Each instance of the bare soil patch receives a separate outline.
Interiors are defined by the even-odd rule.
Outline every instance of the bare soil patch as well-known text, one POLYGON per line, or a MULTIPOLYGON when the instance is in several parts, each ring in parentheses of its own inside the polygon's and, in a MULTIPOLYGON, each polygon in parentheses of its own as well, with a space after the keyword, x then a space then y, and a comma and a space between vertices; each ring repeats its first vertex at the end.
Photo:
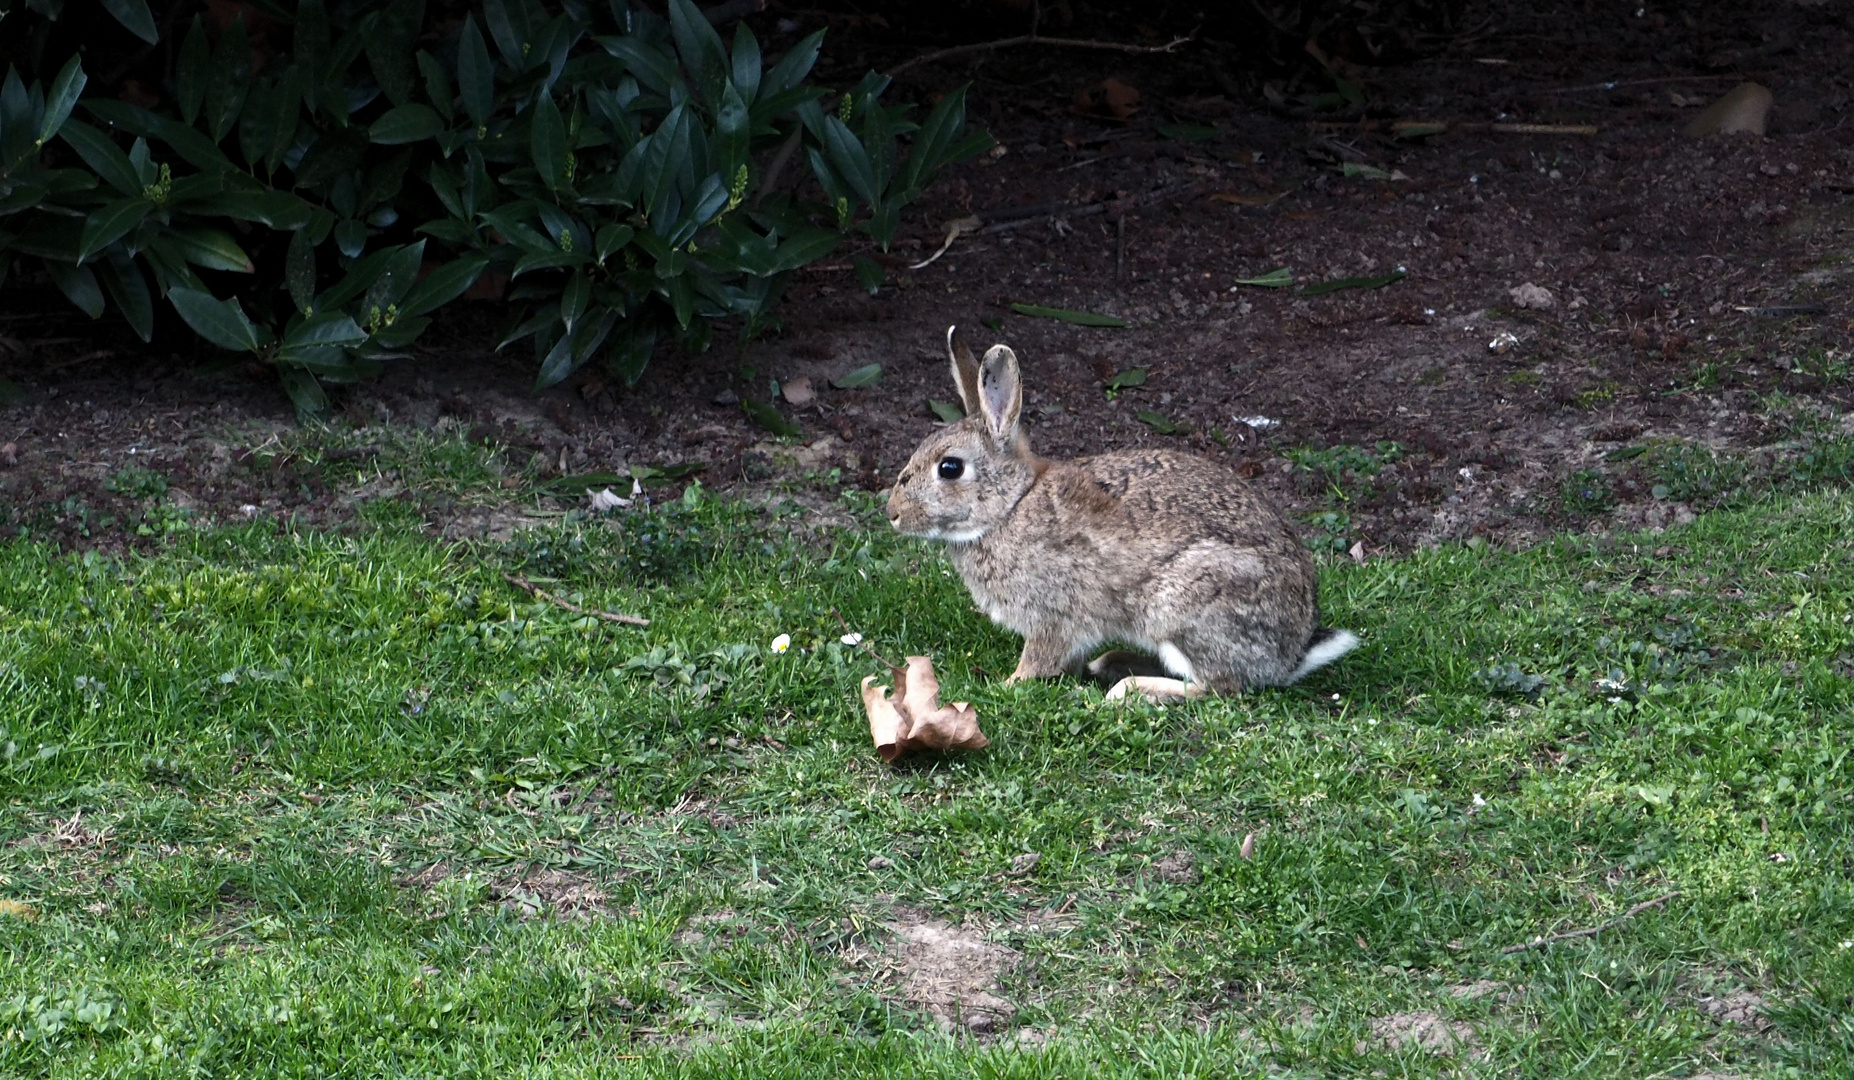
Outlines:
POLYGON ((1354 1050, 1361 1054, 1375 1050, 1390 1051, 1414 1048, 1439 1056, 1454 1056, 1474 1053, 1480 1049, 1480 1042, 1472 1025, 1464 1021, 1448 1021, 1434 1012, 1416 1011, 1375 1018, 1371 1021, 1371 1037, 1359 1041, 1354 1050))
POLYGON ((900 978, 894 994, 911 1006, 925 1010, 946 1029, 962 1028, 981 1035, 999 1032, 1016 1013, 1016 1007, 1000 995, 1002 977, 1015 966, 1020 956, 1010 948, 987 940, 980 931, 952 924, 914 909, 896 908, 886 928, 890 936, 889 958, 900 978))

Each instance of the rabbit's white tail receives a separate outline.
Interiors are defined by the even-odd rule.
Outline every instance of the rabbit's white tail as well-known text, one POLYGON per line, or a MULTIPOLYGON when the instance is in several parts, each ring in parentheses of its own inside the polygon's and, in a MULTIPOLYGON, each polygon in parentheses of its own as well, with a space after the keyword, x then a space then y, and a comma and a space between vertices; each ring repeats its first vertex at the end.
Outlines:
POLYGON ((1359 639, 1350 631, 1323 628, 1317 630, 1301 663, 1289 678, 1289 683, 1297 681, 1312 672, 1337 660, 1358 646, 1359 639))

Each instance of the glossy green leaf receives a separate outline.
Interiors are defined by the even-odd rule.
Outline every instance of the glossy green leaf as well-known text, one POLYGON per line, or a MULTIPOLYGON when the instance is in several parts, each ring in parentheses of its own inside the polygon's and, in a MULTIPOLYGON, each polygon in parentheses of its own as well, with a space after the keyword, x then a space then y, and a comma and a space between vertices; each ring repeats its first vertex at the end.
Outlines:
POLYGON ((351 219, 343 219, 335 225, 333 234, 337 248, 346 258, 357 258, 364 251, 367 237, 367 227, 363 222, 351 219))
POLYGON ((416 55, 417 65, 424 80, 427 97, 430 103, 447 122, 454 117, 455 94, 452 88, 450 78, 438 60, 427 51, 420 49, 416 55))
POLYGON ((575 272, 570 278, 561 295, 561 319, 564 326, 571 331, 575 323, 586 310, 591 292, 590 280, 583 269, 575 272))
POLYGON ((558 245, 529 225, 519 219, 506 206, 495 210, 487 210, 478 215, 480 219, 494 229, 502 239, 514 245, 529 254, 550 254, 558 251, 558 245))
POLYGON ((964 419, 965 415, 960 406, 949 402, 937 399, 930 399, 928 403, 930 410, 942 421, 948 423, 956 423, 964 419))
POLYGON ((867 206, 877 206, 881 200, 881 191, 874 163, 858 137, 834 115, 827 115, 823 117, 822 131, 825 151, 831 164, 867 206))
POLYGON ((1169 435, 1177 433, 1180 429, 1179 425, 1162 414, 1148 409, 1141 409, 1136 412, 1137 419, 1151 428, 1158 434, 1169 435))
POLYGON ((1277 288, 1291 286, 1294 282, 1293 275, 1287 267, 1280 267, 1259 276, 1234 280, 1233 284, 1238 285, 1271 288, 1277 288))
POLYGON ((103 0, 103 7, 123 26, 142 40, 152 45, 159 42, 158 27, 146 0, 103 0))
POLYGON ((79 56, 73 55, 64 66, 54 81, 47 95, 38 130, 38 140, 42 144, 51 140, 65 122, 88 81, 82 69, 79 56))
POLYGON ((83 262, 125 235, 142 222, 154 207, 150 201, 140 198, 129 198, 110 203, 92 212, 85 220, 79 244, 79 261, 83 262))
POLYGON ((618 319, 618 313, 610 308, 595 307, 585 313, 569 336, 572 342, 573 365, 575 369, 583 365, 603 344, 618 319))
POLYGON ((358 346, 367 340, 367 333, 346 313, 338 311, 326 311, 308 317, 286 331, 281 340, 280 345, 287 348, 300 348, 325 345, 342 346, 358 346))
POLYGON ((726 76, 728 61, 722 40, 712 25, 690 0, 668 0, 668 18, 673 39, 684 69, 689 72, 704 100, 713 101, 713 95, 726 76))
POLYGON ((254 170, 262 163, 265 154, 275 139, 275 128, 279 120, 274 103, 276 92, 274 85, 262 80, 256 80, 248 88, 246 101, 236 124, 238 148, 241 159, 254 170))
POLYGON ((467 256, 437 267, 417 282, 405 295, 399 306, 402 318, 422 315, 450 302, 468 290, 481 276, 491 261, 485 256, 467 256))
POLYGON ((314 245, 310 236, 310 230, 306 229, 294 232, 287 248, 285 262, 285 283, 292 302, 298 312, 313 313, 316 281, 314 245))
POLYGON ((825 32, 820 30, 809 35, 792 48, 762 79, 760 97, 773 95, 796 89, 815 64, 825 32))
POLYGON ((525 71, 529 66, 527 45, 531 43, 532 30, 527 21, 527 11, 521 0, 517 0, 511 5, 502 0, 484 0, 485 22, 506 63, 516 71, 525 71))
POLYGON ((1129 326, 1127 322, 1116 317, 1087 312, 1018 303, 1013 303, 1010 308, 1017 314, 1028 316, 1053 319, 1077 325, 1093 327, 1122 328, 1129 326))
POLYGON ((0 217, 9 216, 38 205, 52 195, 48 184, 29 180, 14 182, 5 196, 0 198, 0 217))
POLYGON ((877 295, 886 277, 886 272, 880 263, 864 255, 858 255, 853 260, 853 269, 859 281, 869 295, 877 295))
POLYGON ((473 15, 467 15, 459 39, 458 66, 458 83, 465 110, 473 124, 480 128, 487 124, 494 106, 494 68, 481 32, 478 28, 473 15))
POLYGON ((416 339, 432 322, 431 317, 407 317, 402 314, 389 325, 384 326, 374 333, 372 341, 375 346, 395 349, 402 348, 416 339))
POLYGON ((602 261, 621 249, 632 240, 634 233, 630 226, 609 224, 600 228, 596 236, 595 247, 597 257, 602 261))
POLYGON ((1148 374, 1144 368, 1132 368, 1117 373, 1107 381, 1106 388, 1113 391, 1142 386, 1147 382, 1148 374))
POLYGON ((658 334, 654 327, 643 325, 633 318, 624 327, 614 341, 607 358, 607 368, 618 376, 627 388, 635 386, 647 367, 653 353, 658 334))
POLYGON ((46 273, 73 303, 93 319, 99 318, 105 311, 104 297, 93 270, 86 266, 77 266, 47 258, 43 263, 46 273))
POLYGON ((82 121, 70 119, 60 127, 59 135, 102 180, 124 195, 139 196, 143 191, 144 183, 127 155, 106 135, 82 121))
POLYGON ((571 334, 562 334, 543 359, 534 386, 537 391, 556 385, 572 374, 576 367, 573 355, 573 342, 571 334))
POLYGON ((414 57, 415 43, 424 18, 425 0, 391 0, 378 14, 371 32, 364 35, 363 48, 371 71, 383 94, 395 106, 405 105, 412 100, 417 81, 414 57))
POLYGON ((773 434, 785 437, 795 437, 803 434, 803 430, 800 426, 784 417, 772 406, 750 398, 743 398, 742 407, 747 416, 757 425, 773 434))
POLYGON ((831 380, 831 386, 842 389, 864 388, 878 384, 883 374, 883 369, 879 363, 873 363, 856 368, 837 379, 831 380))
POLYGON ((35 107, 32 94, 27 89, 16 66, 9 64, 4 82, 0 84, 0 167, 10 167, 11 163, 23 160, 34 150, 33 144, 39 113, 35 107))
POLYGON ((385 113, 368 128, 368 138, 374 144, 397 145, 411 143, 433 138, 445 129, 443 120, 431 106, 415 102, 396 106, 385 113))
POLYGON ((628 70, 644 88, 656 94, 667 96, 680 80, 675 62, 659 50, 633 36, 614 37, 604 36, 595 39, 606 51, 624 62, 628 70))
POLYGON ((426 243, 422 239, 397 250, 384 262, 380 273, 369 286, 361 306, 362 312, 369 315, 376 307, 384 313, 407 295, 416 283, 423 264, 423 255, 426 243))
POLYGON ((252 59, 243 15, 238 15, 221 34, 212 56, 203 104, 204 116, 213 144, 221 143, 232 130, 245 102, 252 72, 252 59))
POLYGON ((276 84, 271 100, 270 141, 264 149, 263 158, 267 170, 274 174, 294 144, 301 119, 301 107, 304 101, 309 81, 308 71, 301 64, 291 64, 276 84))
POLYGON ((313 208, 302 199, 286 191, 270 190, 266 191, 230 191, 188 202, 186 208, 191 213, 206 216, 223 216, 245 221, 257 222, 278 230, 291 231, 304 228, 311 220, 313 208))
POLYGON ((95 270, 99 279, 136 335, 145 342, 151 341, 153 332, 153 300, 151 292, 141 270, 126 252, 118 247, 109 251, 106 258, 96 263, 95 270))
POLYGON ((531 125, 531 156, 537 171, 549 190, 558 191, 567 185, 567 164, 568 152, 565 123, 550 95, 542 94, 535 104, 531 125))
POLYGON ((832 230, 813 228, 799 233, 785 240, 778 248, 772 272, 790 271, 816 261, 828 254, 841 242, 841 236, 832 230))
POLYGON ((308 77, 305 86, 305 99, 313 113, 325 105, 322 99, 324 83, 327 76, 332 37, 326 6, 323 0, 299 0, 296 4, 292 39, 294 59, 302 66, 308 77))
POLYGON ((246 273, 254 273, 255 267, 250 258, 230 236, 220 230, 203 227, 175 227, 165 231, 161 237, 173 245, 187 262, 210 269, 246 273))
POLYGON ((691 156, 689 133, 691 119, 685 106, 676 106, 667 116, 648 142, 648 150, 641 168, 643 183, 642 198, 652 226, 660 235, 674 226, 673 215, 666 212, 670 199, 675 194, 677 176, 687 164, 691 156))
POLYGON ((199 15, 195 15, 182 45, 176 68, 176 97, 182 119, 190 126, 196 119, 202 105, 209 77, 212 49, 199 15))
POLYGON ((531 271, 581 266, 593 260, 588 254, 580 252, 567 252, 556 250, 528 254, 517 260, 511 269, 510 275, 511 281, 531 271))
POLYGON ((731 56, 731 85, 746 104, 751 105, 757 96, 761 82, 763 70, 762 54, 757 39, 748 25, 744 20, 737 24, 731 56))
POLYGON ((751 134, 751 121, 749 109, 742 95, 730 81, 723 89, 715 117, 715 131, 712 147, 718 173, 725 184, 730 186, 734 183, 739 169, 750 164, 748 151, 751 134))
POLYGON ((307 422, 321 419, 329 413, 330 405, 325 392, 314 374, 300 368, 287 367, 279 369, 279 376, 283 387, 294 405, 299 422, 307 422))
POLYGON ((180 315, 194 331, 212 343, 228 350, 257 352, 259 346, 258 333, 235 300, 220 300, 208 293, 177 287, 169 290, 168 299, 180 315))

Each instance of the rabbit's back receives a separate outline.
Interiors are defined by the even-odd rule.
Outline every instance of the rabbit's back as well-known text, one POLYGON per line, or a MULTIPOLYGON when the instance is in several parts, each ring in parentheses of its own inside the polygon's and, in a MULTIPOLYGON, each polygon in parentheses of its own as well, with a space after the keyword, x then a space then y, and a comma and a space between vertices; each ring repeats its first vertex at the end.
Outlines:
POLYGON ((1219 623, 1236 616, 1273 643, 1290 669, 1318 621, 1315 566, 1285 518, 1232 471, 1206 459, 1165 450, 1133 450, 1050 464, 1003 525, 976 543, 955 546, 951 556, 980 606, 996 621, 1022 634, 1057 624, 1078 641, 1118 640, 1155 647, 1211 616, 1219 623))

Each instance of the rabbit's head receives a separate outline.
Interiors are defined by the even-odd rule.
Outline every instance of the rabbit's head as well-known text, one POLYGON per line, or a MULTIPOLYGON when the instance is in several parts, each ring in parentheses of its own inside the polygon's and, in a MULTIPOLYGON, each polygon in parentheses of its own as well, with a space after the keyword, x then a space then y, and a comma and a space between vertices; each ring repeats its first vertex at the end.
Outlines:
POLYGON ((1018 362, 1011 348, 995 344, 979 362, 953 326, 948 329, 948 344, 952 371, 967 417, 931 434, 919 445, 897 478, 886 507, 893 526, 904 534, 956 543, 975 542, 1002 522, 1034 482, 1042 464, 1030 451, 1020 427, 1022 392, 1018 362))

